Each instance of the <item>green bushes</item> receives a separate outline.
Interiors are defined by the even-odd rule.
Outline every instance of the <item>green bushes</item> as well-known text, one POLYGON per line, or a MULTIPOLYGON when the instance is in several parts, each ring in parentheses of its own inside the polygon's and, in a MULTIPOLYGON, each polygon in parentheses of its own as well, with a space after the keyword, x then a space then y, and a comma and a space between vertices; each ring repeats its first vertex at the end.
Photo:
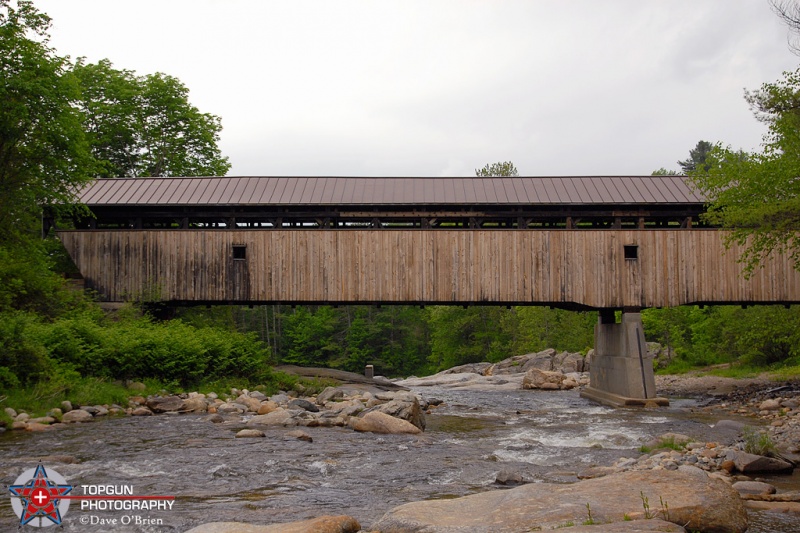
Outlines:
POLYGON ((196 328, 178 320, 160 323, 141 317, 113 321, 96 312, 85 312, 47 322, 27 313, 15 312, 0 315, 0 341, 9 348, 0 355, 0 379, 10 384, 29 384, 40 381, 59 368, 72 370, 79 376, 90 376, 120 380, 154 378, 184 386, 219 377, 245 377, 255 379, 268 372, 269 352, 254 336, 210 327, 196 328))
POLYGON ((744 308, 736 306, 681 307, 665 309, 651 309, 643 311, 642 316, 647 339, 667 345, 678 356, 666 370, 672 372, 689 369, 695 366, 734 363, 749 368, 776 368, 800 364, 800 306, 785 307, 773 305, 744 308))

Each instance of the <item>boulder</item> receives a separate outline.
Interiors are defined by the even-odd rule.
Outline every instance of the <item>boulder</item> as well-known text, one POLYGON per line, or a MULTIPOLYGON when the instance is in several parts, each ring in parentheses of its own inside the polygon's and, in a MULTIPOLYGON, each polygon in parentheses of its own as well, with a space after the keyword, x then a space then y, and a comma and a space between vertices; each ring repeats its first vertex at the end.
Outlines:
POLYGON ((235 436, 235 438, 258 438, 265 437, 264 432, 254 429, 241 429, 235 436))
POLYGON ((766 473, 790 473, 794 470, 792 464, 780 459, 751 454, 741 451, 733 452, 732 460, 737 470, 743 474, 766 473))
POLYGON ((258 411, 261 405, 261 400, 250 396, 242 394, 236 399, 234 403, 239 404, 246 406, 249 411, 256 412, 258 411))
POLYGON ((240 414, 248 411, 248 407, 246 405, 239 403, 235 403, 227 402, 216 406, 217 412, 222 413, 235 413, 240 414))
POLYGON ((588 504, 598 531, 631 531, 625 523, 625 516, 635 519, 645 518, 642 495, 649 499, 651 514, 682 526, 688 530, 709 533, 743 533, 747 528, 747 517, 743 503, 736 491, 724 482, 706 477, 702 479, 682 471, 631 471, 569 484, 533 483, 510 489, 490 491, 458 498, 409 503, 390 510, 371 528, 376 531, 441 533, 448 532, 496 533, 555 529, 569 523, 582 524, 587 518, 588 504), (661 498, 668 507, 668 514, 660 511, 661 498))
POLYGON ((306 411, 313 412, 319 412, 319 408, 313 403, 307 400, 303 399, 294 399, 289 402, 288 407, 293 408, 297 408, 302 409, 306 411))
POLYGON ((275 402, 268 400, 264 400, 266 401, 262 401, 257 411, 257 415, 264 415, 276 410, 278 406, 275 402))
POLYGON ((147 387, 146 387, 145 383, 132 381, 128 383, 127 387, 129 390, 140 391, 145 391, 147 387))
POLYGON ((90 420, 93 418, 90 413, 81 409, 77 409, 68 412, 64 414, 62 418, 62 422, 66 423, 85 422, 90 420))
POLYGON ((495 483, 502 485, 519 485, 524 483, 524 479, 522 475, 518 472, 511 471, 507 470, 502 470, 496 475, 495 483))
POLYGON ((30 421, 26 423, 25 430, 31 432, 38 432, 47 430, 52 429, 50 425, 37 422, 30 421))
POLYGON ((274 425, 284 426, 297 425, 297 421, 293 419, 293 413, 283 408, 279 408, 265 415, 256 415, 246 422, 247 425, 259 425, 276 426, 274 425))
POLYGON ((73 410, 73 407, 71 402, 67 400, 61 402, 60 407, 63 413, 69 412, 69 411, 73 410))
MULTIPOLYGON (((679 525, 659 519, 644 519, 625 521, 608 524, 577 525, 564 530, 570 533, 646 533, 650 532, 667 533, 686 533, 685 529, 679 525)), ((562 529, 557 526, 558 531, 562 529)))
POLYGON ((340 387, 327 387, 317 395, 316 402, 319 405, 325 405, 325 403, 331 401, 335 401, 343 399, 345 395, 345 391, 340 387))
POLYGON ((385 434, 418 434, 422 432, 420 428, 410 422, 400 419, 379 411, 373 411, 366 413, 363 417, 353 419, 352 426, 355 431, 364 432, 369 432, 385 434))
POLYGON ((323 516, 313 519, 301 521, 271 525, 256 525, 237 522, 220 522, 204 524, 191 529, 185 533, 357 533, 362 529, 355 517, 343 516, 323 516))
POLYGON ((155 413, 174 412, 183 410, 184 406, 184 400, 177 396, 172 395, 163 397, 159 396, 151 397, 146 400, 146 405, 155 413))
POLYGON ((778 410, 781 408, 781 402, 776 399, 767 399, 760 403, 759 410, 763 411, 767 411, 778 410))
POLYGON ((523 389, 559 390, 564 382, 565 378, 564 374, 559 371, 547 371, 536 368, 532 368, 526 372, 522 385, 523 389))
POLYGON ((496 365, 486 362, 479 363, 472 363, 456 366, 438 373, 444 375, 448 374, 471 373, 482 375, 491 375, 491 373, 487 373, 488 370, 496 365))
POLYGON ((131 416, 152 416, 153 412, 149 409, 145 407, 138 407, 131 412, 131 416))
POLYGON ((286 436, 307 442, 313 442, 313 438, 307 433, 301 430, 294 430, 286 432, 286 436))
POLYGON ((198 396, 194 396, 184 400, 183 406, 183 410, 189 412, 203 412, 207 411, 208 406, 204 398, 198 396))
POLYGON ((741 495, 766 495, 775 494, 778 490, 772 485, 767 483, 755 481, 740 481, 733 483, 732 487, 741 495))
MULTIPOLYGON (((405 392, 393 393, 388 402, 374 406, 368 412, 377 411, 409 422, 424 432, 426 425, 425 416, 417 398, 413 393, 405 392)), ((382 395, 378 395, 378 399, 381 399, 382 395)))

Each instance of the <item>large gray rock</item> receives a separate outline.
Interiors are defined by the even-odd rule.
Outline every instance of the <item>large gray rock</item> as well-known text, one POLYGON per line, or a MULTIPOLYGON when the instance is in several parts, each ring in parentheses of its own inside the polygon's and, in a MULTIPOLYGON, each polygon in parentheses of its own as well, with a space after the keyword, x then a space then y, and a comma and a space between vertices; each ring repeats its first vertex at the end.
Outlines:
POLYGON ((157 396, 155 397, 151 397, 147 399, 146 404, 154 413, 160 413, 178 411, 183 410, 184 402, 179 396, 164 396, 166 397, 157 396))
POLYGON ((249 411, 256 412, 258 411, 261 405, 261 400, 253 397, 249 395, 242 394, 236 399, 234 403, 244 405, 249 411))
POLYGON ((735 452, 732 459, 737 470, 744 474, 763 473, 789 473, 793 471, 793 466, 789 463, 780 459, 751 454, 739 451, 741 452, 735 452))
POLYGON ((241 429, 235 436, 235 438, 258 438, 265 437, 265 435, 262 431, 254 429, 241 429))
POLYGON ((293 414, 291 411, 281 408, 279 408, 265 415, 256 415, 245 423, 249 426, 254 425, 277 426, 295 426, 298 422, 293 418, 293 414))
POLYGON ((570 533, 648 533, 652 532, 665 533, 686 533, 686 529, 679 525, 654 518, 655 519, 642 519, 604 524, 581 525, 565 528, 558 528, 557 531, 566 531, 570 533))
POLYGON ((203 412, 207 411, 207 403, 205 399, 201 397, 196 396, 188 398, 184 401, 183 410, 189 412, 203 412))
POLYGON ((756 481, 740 481, 733 483, 732 487, 743 495, 768 495, 775 494, 778 490, 772 485, 767 483, 756 481))
POLYGON ((375 531, 399 533, 406 532, 444 533, 498 533, 553 529, 568 523, 581 524, 587 519, 587 504, 591 507, 592 519, 599 524, 597 531, 630 531, 624 523, 625 514, 634 519, 645 518, 641 494, 648 498, 651 513, 693 531, 709 533, 743 533, 747 528, 747 517, 743 503, 736 491, 725 482, 708 478, 703 479, 677 471, 632 471, 570 484, 534 483, 512 489, 491 491, 454 499, 416 502, 397 507, 389 511, 371 528, 375 531), (668 517, 659 511, 661 498, 668 507, 668 517))
POLYGON ((225 402, 216 406, 217 412, 224 414, 237 414, 244 413, 248 411, 248 407, 244 404, 233 402, 225 402))
POLYGON ((487 370, 495 366, 491 363, 487 362, 482 362, 480 363, 471 363, 454 367, 440 372, 441 375, 467 373, 472 373, 482 375, 486 375, 487 370))
POLYGON ((313 412, 319 412, 319 408, 313 403, 309 401, 304 399, 298 398, 299 399, 294 399, 289 402, 288 407, 293 408, 297 408, 302 409, 306 411, 313 412))
POLYGON ((93 418, 90 413, 81 409, 77 409, 64 414, 62 418, 62 422, 66 423, 83 422, 89 421, 93 418))
POLYGON ((421 433, 420 428, 405 420, 400 419, 379 411, 372 411, 359 418, 353 419, 352 426, 355 431, 364 432, 369 432, 385 434, 417 434, 421 433))
MULTIPOLYGON (((413 393, 407 392, 390 393, 390 400, 385 403, 372 407, 370 411, 378 411, 386 414, 409 422, 424 431, 426 424, 425 416, 417 398, 413 393)), ((377 396, 381 399, 381 394, 377 396)))
POLYGON ((525 375, 522 384, 522 389, 560 390, 565 379, 565 375, 559 371, 551 371, 541 370, 537 368, 531 368, 525 375))
POLYGON ((270 525, 255 525, 236 522, 220 522, 204 524, 191 529, 185 533, 357 533, 362 528, 355 518, 348 516, 322 516, 317 518, 303 521, 270 525))

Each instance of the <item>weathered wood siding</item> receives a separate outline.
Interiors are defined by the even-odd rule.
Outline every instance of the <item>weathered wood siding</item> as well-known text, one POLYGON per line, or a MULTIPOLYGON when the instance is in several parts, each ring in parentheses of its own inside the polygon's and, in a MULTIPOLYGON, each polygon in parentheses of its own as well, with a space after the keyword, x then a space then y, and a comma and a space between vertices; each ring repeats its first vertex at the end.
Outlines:
POLYGON ((102 231, 60 231, 60 237, 90 287, 96 289, 106 301, 123 301, 144 294, 171 301, 234 302, 294 302, 527 303, 568 303, 596 307, 660 307, 692 303, 753 302, 800 303, 800 276, 785 257, 776 256, 749 280, 743 279, 738 249, 724 250, 721 232, 710 230, 576 231, 362 230, 326 231, 304 230, 224 230, 102 231), (638 259, 624 259, 624 245, 638 245, 638 259), (246 259, 233 259, 233 245, 246 245, 246 259))

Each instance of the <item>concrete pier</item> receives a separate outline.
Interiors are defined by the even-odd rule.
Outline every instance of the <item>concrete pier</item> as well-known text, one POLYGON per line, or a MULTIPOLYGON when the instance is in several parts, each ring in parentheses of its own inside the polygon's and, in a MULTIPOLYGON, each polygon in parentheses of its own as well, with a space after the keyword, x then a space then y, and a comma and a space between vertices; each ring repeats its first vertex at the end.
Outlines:
POLYGON ((616 322, 614 310, 609 309, 600 311, 600 317, 595 327, 595 346, 590 368, 590 384, 581 392, 581 396, 615 407, 630 406, 641 406, 652 404, 661 406, 670 404, 667 398, 658 397, 656 391, 652 357, 648 357, 640 312, 623 312, 621 324, 616 322))

